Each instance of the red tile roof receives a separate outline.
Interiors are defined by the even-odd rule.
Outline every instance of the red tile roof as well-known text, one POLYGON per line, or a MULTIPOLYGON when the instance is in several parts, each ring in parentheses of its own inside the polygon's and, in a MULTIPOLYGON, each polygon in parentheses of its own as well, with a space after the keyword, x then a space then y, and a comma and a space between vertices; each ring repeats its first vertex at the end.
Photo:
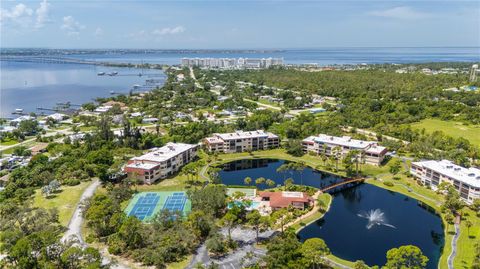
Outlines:
POLYGON ((265 191, 267 192, 259 192, 259 196, 263 198, 270 198, 270 206, 274 208, 283 208, 287 207, 293 203, 295 202, 300 203, 308 203, 313 202, 313 198, 309 196, 305 193, 299 192, 271 192, 265 191), (288 194, 300 194, 297 196, 293 196, 288 194))

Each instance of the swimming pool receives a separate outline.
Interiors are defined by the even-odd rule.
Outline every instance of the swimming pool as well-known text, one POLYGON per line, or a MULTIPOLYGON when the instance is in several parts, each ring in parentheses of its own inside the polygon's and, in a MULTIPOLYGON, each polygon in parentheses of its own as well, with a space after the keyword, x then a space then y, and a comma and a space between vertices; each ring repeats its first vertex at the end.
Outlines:
MULTIPOLYGON (((245 208, 247 209, 245 210, 251 210, 258 209, 259 205, 260 207, 260 202, 254 201, 252 201, 250 206, 245 208)), ((235 202, 230 202, 227 206, 228 209, 230 209, 233 207, 233 203, 234 204, 238 206, 245 204, 245 202, 239 201, 233 201, 235 202)))

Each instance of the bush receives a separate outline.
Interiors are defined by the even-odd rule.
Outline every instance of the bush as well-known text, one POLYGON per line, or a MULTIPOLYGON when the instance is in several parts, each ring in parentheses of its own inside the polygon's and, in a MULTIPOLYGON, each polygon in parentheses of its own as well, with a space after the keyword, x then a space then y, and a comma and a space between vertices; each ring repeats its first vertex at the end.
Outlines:
POLYGON ((65 185, 72 186, 78 185, 80 184, 80 180, 78 179, 66 179, 64 182, 65 185))
POLYGON ((388 181, 384 181, 383 184, 389 187, 393 187, 394 185, 392 182, 388 181))
POLYGON ((399 180, 402 179, 398 176, 394 176, 393 179, 395 180, 399 180))
POLYGON ((117 234, 114 234, 108 238, 108 246, 109 244, 108 251, 112 254, 117 255, 122 253, 122 252, 126 247, 125 241, 124 243, 117 234))

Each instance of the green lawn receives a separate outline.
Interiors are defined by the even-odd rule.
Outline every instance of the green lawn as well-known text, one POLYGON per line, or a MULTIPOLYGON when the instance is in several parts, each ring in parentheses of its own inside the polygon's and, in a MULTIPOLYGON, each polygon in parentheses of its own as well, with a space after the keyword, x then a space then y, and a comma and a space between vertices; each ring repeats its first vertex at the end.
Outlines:
POLYGON ((450 136, 457 138, 462 137, 467 139, 473 144, 480 146, 480 125, 464 125, 463 123, 452 121, 445 121, 437 119, 426 119, 411 125, 415 129, 424 129, 430 133, 436 131, 441 131, 450 136))
POLYGON ((323 201, 326 207, 326 211, 322 213, 323 212, 318 211, 308 217, 307 217, 303 219, 299 222, 291 226, 293 228, 297 231, 297 233, 304 227, 317 220, 323 217, 326 213, 330 207, 333 198, 330 194, 326 193, 324 193, 319 196, 319 199, 323 201))
MULTIPOLYGON (((460 235, 458 241, 458 246, 457 255, 454 261, 454 267, 460 269, 466 269, 471 268, 473 259, 474 261, 475 245, 476 243, 480 243, 480 218, 476 216, 474 212, 468 208, 463 210, 463 216, 460 229, 461 229, 460 235), (473 224, 469 230, 466 224, 466 220, 470 220, 473 224)), ((449 229, 453 229, 453 227, 449 229)))
POLYGON ((46 209, 57 208, 59 213, 59 221, 63 226, 67 226, 70 219, 81 196, 83 192, 92 182, 83 182, 78 185, 74 186, 62 186, 60 192, 46 199, 41 193, 41 189, 37 189, 35 193, 33 202, 33 206, 46 209))
POLYGON ((14 145, 20 142, 17 141, 19 140, 13 139, 7 139, 5 140, 1 142, 0 141, 0 145, 5 146, 9 146, 14 145))

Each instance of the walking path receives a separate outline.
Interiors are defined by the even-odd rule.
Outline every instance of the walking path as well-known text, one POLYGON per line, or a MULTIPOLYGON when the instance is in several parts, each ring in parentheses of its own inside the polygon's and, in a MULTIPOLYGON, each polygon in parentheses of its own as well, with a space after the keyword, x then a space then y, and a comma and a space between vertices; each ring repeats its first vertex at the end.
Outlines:
MULTIPOLYGON (((83 238, 81 229, 84 218, 83 217, 83 206, 86 201, 93 196, 96 190, 100 186, 101 182, 97 179, 86 188, 81 197, 77 205, 73 215, 69 222, 67 230, 61 239, 62 242, 66 242, 68 240, 74 240, 78 241, 78 245, 83 248, 88 246, 83 238)), ((130 267, 126 265, 117 262, 113 262, 107 255, 104 251, 100 251, 102 258, 102 264, 111 264, 110 268, 115 269, 129 269, 130 267)))
POLYGON ((455 234, 452 239, 451 246, 452 246, 452 250, 449 256, 447 261, 448 263, 448 268, 450 269, 454 269, 453 262, 455 258, 457 251, 457 243, 460 233, 460 225, 459 223, 455 223, 454 227, 455 229, 455 234))
POLYGON ((87 246, 82 236, 81 232, 81 228, 83 221, 83 217, 82 213, 83 209, 83 203, 88 199, 92 197, 96 190, 100 185, 100 181, 97 179, 90 184, 85 190, 81 196, 81 197, 72 216, 68 225, 68 230, 64 234, 61 240, 63 243, 70 239, 77 239, 81 246, 87 246))

